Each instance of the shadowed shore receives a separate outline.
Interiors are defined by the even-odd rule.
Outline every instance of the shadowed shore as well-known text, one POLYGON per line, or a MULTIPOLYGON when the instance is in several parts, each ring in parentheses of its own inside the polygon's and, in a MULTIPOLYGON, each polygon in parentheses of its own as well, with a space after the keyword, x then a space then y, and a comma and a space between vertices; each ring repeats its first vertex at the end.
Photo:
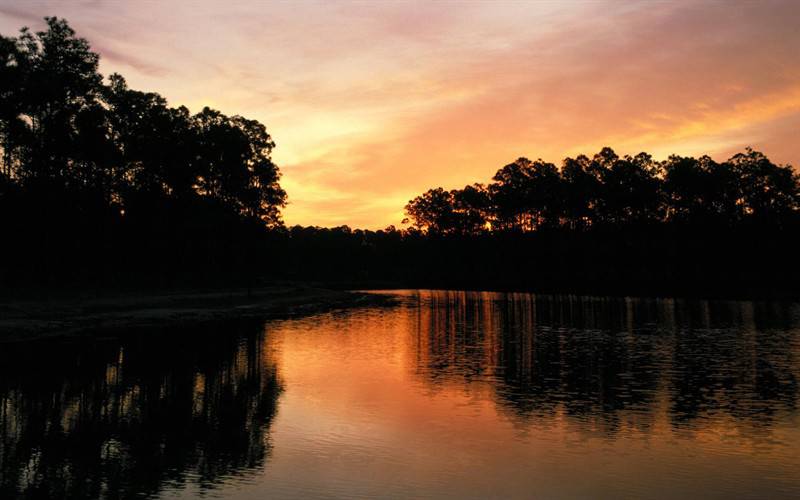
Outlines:
POLYGON ((84 294, 67 297, 55 297, 42 300, 0 300, 0 342, 20 341, 83 335, 121 328, 160 326, 206 322, 224 319, 239 319, 296 316, 328 310, 355 307, 363 305, 388 303, 391 299, 381 295, 296 285, 285 285, 243 289, 233 289, 206 291, 191 291, 145 294, 140 293, 112 294, 101 298, 84 294))

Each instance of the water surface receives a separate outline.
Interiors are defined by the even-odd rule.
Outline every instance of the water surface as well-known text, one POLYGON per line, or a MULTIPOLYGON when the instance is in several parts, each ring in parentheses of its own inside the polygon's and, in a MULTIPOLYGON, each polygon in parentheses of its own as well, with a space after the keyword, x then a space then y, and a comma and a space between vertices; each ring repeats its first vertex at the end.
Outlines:
POLYGON ((138 498, 393 497, 473 497, 797 498, 800 494, 800 440, 797 381, 800 376, 800 308, 797 304, 562 297, 496 293, 403 291, 397 306, 355 309, 302 318, 141 331, 80 341, 0 345, 0 497, 138 498))

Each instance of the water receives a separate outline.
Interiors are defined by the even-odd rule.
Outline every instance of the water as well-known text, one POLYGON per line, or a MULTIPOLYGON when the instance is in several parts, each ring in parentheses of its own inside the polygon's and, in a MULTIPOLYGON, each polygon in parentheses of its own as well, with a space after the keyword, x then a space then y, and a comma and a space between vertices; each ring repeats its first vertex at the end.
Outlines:
POLYGON ((0 345, 0 497, 86 498, 446 497, 591 498, 797 498, 800 494, 800 421, 797 408, 800 371, 800 308, 797 304, 553 297, 518 294, 406 291, 397 305, 336 312, 304 318, 141 331, 80 341, 0 345))

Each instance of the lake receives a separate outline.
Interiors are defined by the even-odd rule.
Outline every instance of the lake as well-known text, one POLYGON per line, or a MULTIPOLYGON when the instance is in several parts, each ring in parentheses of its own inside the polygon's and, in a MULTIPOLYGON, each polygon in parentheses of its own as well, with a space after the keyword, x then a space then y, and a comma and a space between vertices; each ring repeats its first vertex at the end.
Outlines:
POLYGON ((483 292, 395 291, 397 304, 336 311, 302 318, 218 323, 200 327, 165 328, 96 335, 92 339, 0 344, 0 498, 315 498, 439 498, 800 498, 800 413, 797 409, 800 372, 800 305, 791 303, 600 298, 483 292))

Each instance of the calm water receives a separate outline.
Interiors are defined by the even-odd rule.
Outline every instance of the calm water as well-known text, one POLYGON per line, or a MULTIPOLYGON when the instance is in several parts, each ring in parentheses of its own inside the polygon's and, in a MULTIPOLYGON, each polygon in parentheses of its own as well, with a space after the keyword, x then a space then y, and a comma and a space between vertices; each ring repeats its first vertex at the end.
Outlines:
POLYGON ((340 497, 477 497, 798 498, 800 494, 800 418, 797 407, 800 370, 800 306, 795 304, 551 297, 516 294, 408 291, 396 306, 337 312, 299 319, 129 333, 121 341, 112 337, 57 344, 0 345, 0 498, 29 497, 191 498, 340 497))

